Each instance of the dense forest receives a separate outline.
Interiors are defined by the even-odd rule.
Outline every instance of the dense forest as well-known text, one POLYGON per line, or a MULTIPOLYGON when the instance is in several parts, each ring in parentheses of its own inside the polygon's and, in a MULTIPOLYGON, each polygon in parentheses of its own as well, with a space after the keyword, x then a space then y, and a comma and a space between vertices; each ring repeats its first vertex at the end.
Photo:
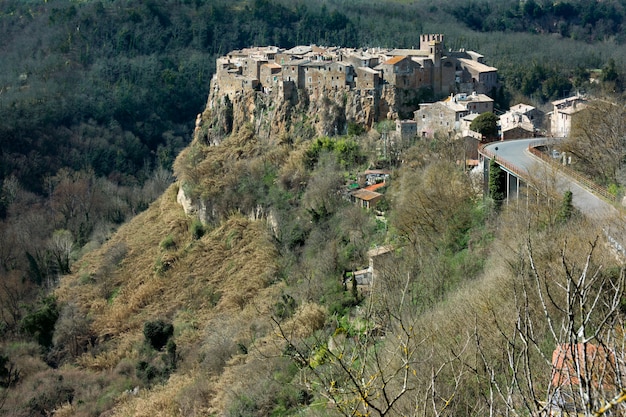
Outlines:
MULTIPOLYGON (((445 33, 447 48, 479 50, 498 69, 503 87, 496 98, 502 108, 521 101, 545 108, 550 101, 579 90, 619 100, 624 88, 624 1, 450 0, 444 2, 385 0, 289 1, 285 0, 45 1, 0 1, 0 232, 0 415, 140 415, 354 415, 462 415, 538 410, 530 381, 541 382, 547 367, 540 360, 555 346, 546 329, 572 293, 554 295, 549 318, 539 313, 546 287, 534 291, 518 283, 558 275, 563 289, 577 272, 598 268, 582 304, 605 285, 612 287, 619 305, 601 305, 588 316, 603 337, 613 337, 610 325, 622 321, 621 270, 593 239, 603 234, 555 196, 519 211, 482 199, 474 179, 455 169, 457 146, 447 136, 404 148, 386 192, 385 217, 377 217, 346 202, 340 195, 346 182, 363 182, 357 173, 381 163, 380 132, 355 126, 342 138, 281 137, 280 144, 265 144, 245 125, 216 149, 192 139, 195 117, 204 110, 217 55, 252 45, 319 45, 407 47, 418 46, 420 33, 445 33), (351 283, 346 274, 367 264, 367 249, 386 245, 396 246, 394 267, 386 272, 387 281, 369 296, 351 283), (176 202, 173 171, 213 202, 215 221, 206 225, 184 215, 176 202), (256 211, 273 215, 270 229, 241 215, 256 211), (501 355, 506 354, 525 362, 510 375, 501 355), (520 317, 522 298, 536 309, 520 317), (536 346, 533 355, 519 345, 531 338, 536 346), (544 245, 557 240, 562 248, 544 245)), ((609 185, 620 181, 623 143, 611 148, 611 163, 572 145, 590 174, 609 185)), ((604 138, 605 131, 599 126, 590 139, 604 138)))
POLYGON ((26 189, 41 194, 47 192, 43 179, 66 167, 76 171, 92 169, 97 177, 108 177, 117 184, 144 182, 156 165, 169 169, 176 153, 188 142, 194 116, 202 110, 216 56, 244 46, 274 44, 284 47, 313 43, 325 45, 410 47, 418 44, 421 32, 437 30, 447 35, 447 47, 479 49, 493 64, 499 66, 508 92, 547 101, 582 87, 591 70, 611 66, 611 80, 618 80, 621 61, 622 4, 618 2, 544 2, 446 2, 439 6, 426 7, 421 3, 388 2, 383 8, 375 2, 297 3, 261 0, 234 2, 171 1, 138 3, 117 1, 105 2, 73 2, 56 0, 47 2, 7 1, 0 6, 0 29, 3 38, 0 89, 2 179, 14 175, 26 189), (528 35, 554 33, 557 38, 579 43, 564 42, 557 51, 550 46, 525 48, 528 35))

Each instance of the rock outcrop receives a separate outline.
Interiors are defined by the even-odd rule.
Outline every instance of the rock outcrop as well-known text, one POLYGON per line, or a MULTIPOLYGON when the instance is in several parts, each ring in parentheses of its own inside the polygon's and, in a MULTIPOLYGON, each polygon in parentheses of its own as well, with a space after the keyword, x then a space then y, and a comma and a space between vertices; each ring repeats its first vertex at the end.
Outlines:
POLYGON ((218 144, 222 138, 248 124, 253 125, 257 135, 264 139, 276 139, 286 136, 296 139, 309 139, 316 136, 331 136, 345 134, 349 123, 354 123, 370 129, 376 122, 387 119, 393 120, 402 115, 409 115, 414 111, 425 92, 421 90, 401 90, 395 87, 386 85, 372 90, 353 90, 349 89, 327 90, 313 96, 304 90, 293 90, 288 97, 283 97, 278 90, 267 93, 259 91, 242 91, 231 98, 222 92, 215 78, 211 84, 211 90, 205 110, 197 121, 196 139, 207 144, 218 144))

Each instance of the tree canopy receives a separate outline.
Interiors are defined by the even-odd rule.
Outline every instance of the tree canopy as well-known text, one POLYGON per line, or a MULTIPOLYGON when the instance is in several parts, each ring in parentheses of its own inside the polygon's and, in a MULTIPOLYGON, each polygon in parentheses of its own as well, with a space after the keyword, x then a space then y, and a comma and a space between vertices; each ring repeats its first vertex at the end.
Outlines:
POLYGON ((479 133, 488 139, 492 139, 496 138, 498 133, 498 129, 497 122, 499 118, 494 113, 490 112, 486 112, 479 115, 472 121, 470 125, 470 129, 479 133))

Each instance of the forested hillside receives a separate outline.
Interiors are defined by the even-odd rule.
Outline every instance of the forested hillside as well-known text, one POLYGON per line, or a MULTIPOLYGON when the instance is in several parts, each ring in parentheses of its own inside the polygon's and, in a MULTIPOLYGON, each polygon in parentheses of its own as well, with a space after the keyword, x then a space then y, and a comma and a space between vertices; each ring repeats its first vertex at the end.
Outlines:
MULTIPOLYGON (((538 106, 577 90, 621 100, 624 76, 624 1, 479 1, 261 0, 69 1, 0 1, 0 224, 0 415, 228 415, 472 415, 537 412, 546 399, 532 389, 549 383, 550 365, 545 360, 557 344, 573 340, 583 321, 593 342, 606 343, 623 318, 623 271, 602 243, 602 230, 563 208, 560 194, 524 207, 496 207, 481 195, 481 187, 455 164, 462 150, 448 137, 408 144, 393 158, 388 158, 384 123, 368 132, 353 124, 345 137, 307 138, 285 132, 270 141, 255 136, 253 127, 243 124, 217 148, 192 138, 196 115, 203 112, 217 55, 252 45, 291 47, 298 44, 405 47, 418 46, 420 33, 445 33, 446 47, 478 50, 498 69, 503 87, 497 101, 503 108, 520 100, 538 106), (363 184, 362 171, 374 167, 393 170, 379 217, 343 199, 347 184, 363 184), (372 288, 352 286, 351 272, 368 266, 368 249, 393 246, 393 265, 372 288), (213 221, 203 224, 182 212, 175 195, 182 184, 211 201, 213 221), (573 319, 565 306, 580 301, 583 305, 610 286, 612 298, 592 306, 588 316, 573 319), (552 280, 561 290, 588 273, 594 277, 583 293, 553 292, 552 280), (550 333, 550 323, 562 319, 568 334, 550 333), (545 308, 547 290, 552 304, 545 308)), ((608 389, 588 396, 600 402, 614 394, 608 389)))
POLYGON ((0 4, 1 55, 0 95, 2 163, 1 178, 15 175, 26 189, 45 194, 43 180, 65 166, 78 171, 92 168, 96 176, 109 176, 117 183, 143 182, 156 165, 169 168, 176 153, 188 142, 194 115, 202 110, 216 55, 244 46, 274 44, 284 47, 313 43, 325 45, 410 47, 419 44, 420 33, 438 31, 446 34, 448 47, 478 49, 500 68, 507 91, 550 100, 584 84, 586 71, 618 63, 609 77, 614 81, 619 77, 623 6, 618 2, 562 2, 555 6, 548 2, 484 1, 471 3, 450 1, 429 8, 420 2, 387 2, 384 7, 375 2, 297 3, 261 0, 232 2, 173 1, 153 2, 74 2, 57 0, 48 2, 7 1, 0 4), (537 38, 538 48, 527 48, 529 33, 554 33, 554 40, 574 40, 554 49, 537 38), (481 17, 478 27, 475 16, 481 17))

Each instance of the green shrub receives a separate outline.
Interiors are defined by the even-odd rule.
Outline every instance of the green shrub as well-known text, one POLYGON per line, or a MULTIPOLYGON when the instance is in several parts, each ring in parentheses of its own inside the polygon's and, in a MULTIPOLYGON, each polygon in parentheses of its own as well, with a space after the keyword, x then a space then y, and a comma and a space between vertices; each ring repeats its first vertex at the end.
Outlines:
POLYGON ((22 319, 21 326, 22 330, 35 337, 40 345, 47 348, 52 346, 52 339, 54 331, 54 327, 59 315, 58 307, 54 296, 48 296, 39 301, 38 308, 31 311, 22 319))
POLYGON ((156 350, 161 350, 167 343, 169 339, 174 333, 174 328, 172 324, 160 319, 153 321, 145 322, 143 331, 146 342, 156 350))
POLYGON ((608 186, 608 190, 609 194, 610 194, 616 198, 622 195, 623 193, 623 187, 618 184, 613 183, 608 186))
POLYGON ((240 393, 231 404, 227 411, 227 417, 242 417, 255 415, 258 411, 259 406, 254 399, 240 393))
POLYGON ((205 233, 204 225, 203 225, 201 221, 196 219, 197 220, 194 220, 190 227, 191 234, 193 239, 196 240, 200 239, 205 233))
POLYGON ((168 235, 161 241, 160 246, 163 250, 168 250, 173 249, 176 245, 174 239, 172 235, 168 235))

